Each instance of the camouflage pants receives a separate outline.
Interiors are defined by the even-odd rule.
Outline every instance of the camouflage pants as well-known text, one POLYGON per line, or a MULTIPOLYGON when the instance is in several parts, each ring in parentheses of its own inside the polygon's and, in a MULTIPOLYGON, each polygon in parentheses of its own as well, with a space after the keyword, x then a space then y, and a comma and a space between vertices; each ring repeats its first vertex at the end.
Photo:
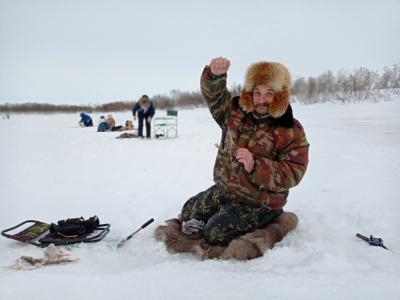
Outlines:
POLYGON ((258 228, 262 228, 275 219, 281 212, 271 211, 266 205, 254 206, 248 204, 231 201, 225 197, 223 192, 215 185, 208 189, 189 199, 184 205, 182 209, 181 216, 183 221, 187 221, 193 218, 206 222, 203 232, 203 237, 209 244, 216 245, 227 245, 230 241, 239 236, 258 228))

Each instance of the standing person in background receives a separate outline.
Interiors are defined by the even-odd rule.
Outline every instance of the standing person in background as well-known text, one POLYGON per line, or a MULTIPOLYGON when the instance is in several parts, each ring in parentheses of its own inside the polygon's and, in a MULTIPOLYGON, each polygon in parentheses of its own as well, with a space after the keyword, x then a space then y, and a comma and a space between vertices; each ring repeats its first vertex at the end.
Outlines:
POLYGON ((143 95, 140 100, 136 103, 132 110, 134 122, 136 119, 136 112, 138 115, 139 120, 138 127, 138 136, 143 138, 143 121, 145 121, 146 127, 146 137, 149 138, 151 137, 151 121, 153 117, 155 114, 155 109, 152 103, 149 99, 147 95, 143 95))

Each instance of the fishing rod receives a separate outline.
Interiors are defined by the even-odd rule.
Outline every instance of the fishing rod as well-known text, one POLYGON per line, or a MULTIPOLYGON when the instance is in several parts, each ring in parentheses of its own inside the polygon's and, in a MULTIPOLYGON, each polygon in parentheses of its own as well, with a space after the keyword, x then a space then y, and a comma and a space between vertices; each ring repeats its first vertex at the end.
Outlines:
POLYGON ((369 238, 357 232, 356 237, 361 239, 368 243, 369 245, 374 246, 381 247, 396 254, 400 255, 400 252, 389 248, 384 245, 383 243, 383 239, 381 238, 375 237, 372 235, 371 234, 369 238))

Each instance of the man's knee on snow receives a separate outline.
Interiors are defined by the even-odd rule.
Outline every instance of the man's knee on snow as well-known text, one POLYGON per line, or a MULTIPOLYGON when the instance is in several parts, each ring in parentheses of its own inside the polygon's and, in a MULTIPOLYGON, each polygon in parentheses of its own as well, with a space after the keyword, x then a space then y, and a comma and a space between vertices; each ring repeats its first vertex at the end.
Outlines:
POLYGON ((203 236, 206 242, 212 245, 227 246, 230 242, 230 241, 240 235, 240 233, 235 230, 231 230, 234 228, 228 228, 230 224, 223 224, 215 222, 208 222, 205 226, 203 230, 203 236))
POLYGON ((181 211, 181 218, 183 221, 187 221, 193 218, 206 221, 215 214, 218 210, 220 206, 220 198, 219 194, 216 190, 215 186, 213 186, 208 189, 202 192, 201 192, 187 200, 183 207, 181 211))
POLYGON ((204 227, 203 232, 203 236, 207 243, 213 245, 224 245, 228 244, 218 224, 210 226, 208 224, 204 227))
POLYGON ((229 244, 230 241, 251 229, 251 225, 245 220, 241 218, 240 214, 235 207, 231 206, 227 206, 222 208, 219 212, 215 214, 209 219, 204 228, 203 233, 204 238, 209 244, 216 245, 221 245, 223 246, 229 244))

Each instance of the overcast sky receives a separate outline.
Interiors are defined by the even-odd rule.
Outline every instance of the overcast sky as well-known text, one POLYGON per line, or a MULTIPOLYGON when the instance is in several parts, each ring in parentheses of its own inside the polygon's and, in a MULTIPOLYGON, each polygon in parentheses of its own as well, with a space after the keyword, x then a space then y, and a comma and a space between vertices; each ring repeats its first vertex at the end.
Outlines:
POLYGON ((366 67, 379 71, 400 61, 400 1, 388 0, 379 1, 373 0, 314 1, 310 0, 276 1, 249 0, 245 1, 189 0, 102 1, 76 0, 0 0, 0 104, 18 102, 42 102, 62 104, 81 104, 136 100, 142 94, 168 94, 170 90, 199 91, 199 77, 203 67, 214 57, 223 56, 231 59, 231 68, 228 74, 228 84, 241 83, 248 64, 261 60, 279 61, 288 67, 293 76, 316 76, 326 71, 353 70, 359 67, 366 67))

